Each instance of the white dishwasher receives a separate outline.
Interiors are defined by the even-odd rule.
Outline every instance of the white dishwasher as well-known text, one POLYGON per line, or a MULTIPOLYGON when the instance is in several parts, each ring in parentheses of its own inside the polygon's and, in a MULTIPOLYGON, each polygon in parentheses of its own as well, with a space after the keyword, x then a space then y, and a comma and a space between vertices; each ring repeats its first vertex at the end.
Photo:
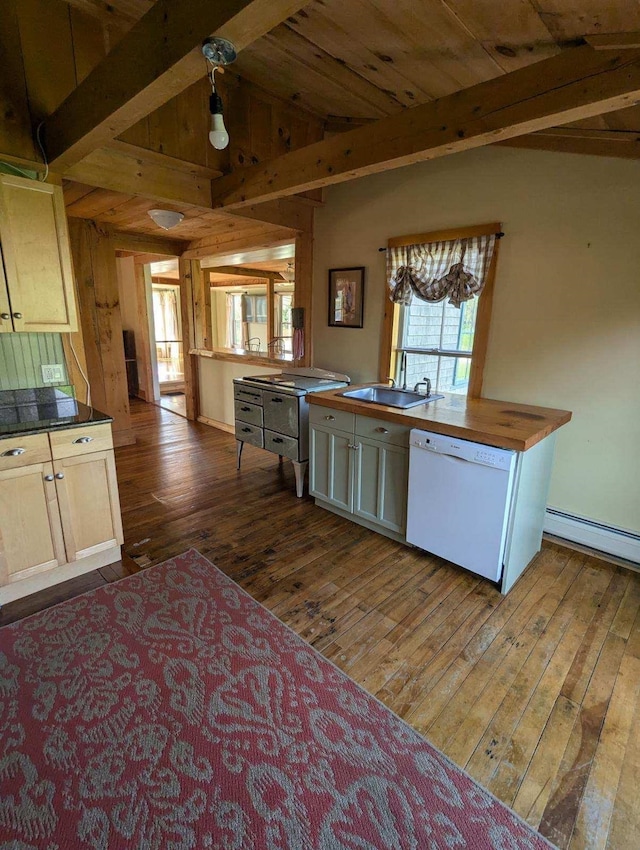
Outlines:
POLYGON ((516 461, 516 452, 415 429, 410 433, 410 452, 407 520, 407 541, 420 548, 444 558, 475 573, 495 581, 501 579, 508 527, 516 461))

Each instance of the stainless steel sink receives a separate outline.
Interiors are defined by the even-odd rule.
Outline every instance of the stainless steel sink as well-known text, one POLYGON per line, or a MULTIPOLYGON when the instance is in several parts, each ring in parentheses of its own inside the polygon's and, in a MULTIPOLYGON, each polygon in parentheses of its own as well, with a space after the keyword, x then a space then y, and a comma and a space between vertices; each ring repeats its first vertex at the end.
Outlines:
POLYGON ((428 396, 419 393, 392 387, 374 386, 340 392, 338 395, 369 403, 390 406, 405 409, 424 404, 437 399, 443 398, 445 396, 435 394, 428 396))

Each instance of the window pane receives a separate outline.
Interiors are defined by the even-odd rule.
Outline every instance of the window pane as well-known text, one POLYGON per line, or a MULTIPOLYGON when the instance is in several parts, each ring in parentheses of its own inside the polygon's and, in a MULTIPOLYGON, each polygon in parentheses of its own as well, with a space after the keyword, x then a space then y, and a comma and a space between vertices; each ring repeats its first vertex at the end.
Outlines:
POLYGON ((436 303, 425 302, 414 298, 412 304, 404 309, 402 347, 413 348, 439 348, 447 350, 460 350, 471 351, 473 346, 473 338, 477 309, 477 298, 464 302, 460 309, 444 301, 436 303))
POLYGON ((414 385, 426 377, 432 381, 432 391, 466 395, 468 386, 471 359, 431 355, 426 355, 407 353, 407 386, 412 389, 414 385))

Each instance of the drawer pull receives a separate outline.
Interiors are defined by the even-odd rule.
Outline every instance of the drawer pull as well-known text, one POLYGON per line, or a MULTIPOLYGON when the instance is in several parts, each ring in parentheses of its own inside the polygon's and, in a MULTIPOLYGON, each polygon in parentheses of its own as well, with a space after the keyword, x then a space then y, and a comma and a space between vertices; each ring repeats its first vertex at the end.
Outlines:
POLYGON ((21 319, 23 318, 23 314, 19 312, 15 312, 14 311, 13 316, 15 319, 21 319))
POLYGON ((55 478, 59 480, 61 480, 65 478, 64 473, 60 472, 59 472, 55 474, 55 478))
POLYGON ((241 429, 241 430, 246 433, 251 433, 251 431, 252 429, 248 427, 245 427, 241 429))
POLYGON ((246 406, 244 406, 239 409, 244 412, 250 412, 251 410, 251 408, 246 406))
POLYGON ((383 427, 379 426, 381 427, 376 427, 375 430, 378 433, 384 434, 388 434, 389 432, 389 430, 387 428, 383 427))
POLYGON ((325 415, 324 418, 327 421, 335 421, 335 416, 331 415, 325 415))
POLYGON ((93 437, 88 436, 84 436, 73 440, 73 444, 86 444, 92 441, 93 437))
POLYGON ((1 457, 14 457, 19 456, 25 453, 27 449, 21 448, 13 448, 15 449, 8 450, 2 453, 1 457))
POLYGON ((3 320, 8 320, 11 318, 9 313, 4 312, 0 314, 0 318, 3 320))
POLYGON ((272 403, 283 403, 283 399, 278 397, 274 397, 271 399, 272 403))
POLYGON ((283 439, 279 437, 275 437, 274 439, 273 437, 273 442, 276 443, 280 444, 284 442, 284 440, 283 439))
POLYGON ((52 474, 48 474, 44 476, 44 480, 48 482, 50 482, 54 481, 54 475, 52 474))

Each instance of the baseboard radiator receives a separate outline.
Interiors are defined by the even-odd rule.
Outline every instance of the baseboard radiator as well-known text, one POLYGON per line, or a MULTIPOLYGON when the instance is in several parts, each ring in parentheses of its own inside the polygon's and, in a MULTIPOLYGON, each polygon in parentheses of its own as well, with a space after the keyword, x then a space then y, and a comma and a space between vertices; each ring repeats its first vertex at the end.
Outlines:
POLYGON ((640 534, 548 507, 546 511, 544 531, 550 534, 600 551, 632 562, 640 566, 640 534))

